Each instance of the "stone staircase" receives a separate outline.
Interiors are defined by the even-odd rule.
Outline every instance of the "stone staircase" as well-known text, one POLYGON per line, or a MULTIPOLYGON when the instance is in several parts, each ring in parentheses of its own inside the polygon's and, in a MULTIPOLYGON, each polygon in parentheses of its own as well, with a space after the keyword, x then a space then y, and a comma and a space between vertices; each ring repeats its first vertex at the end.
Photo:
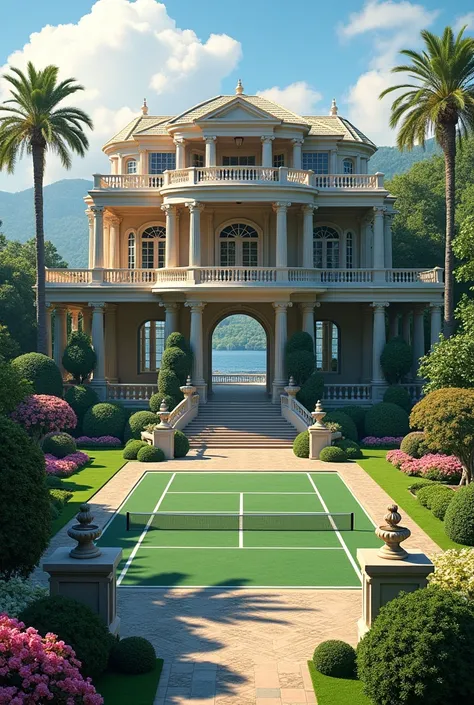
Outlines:
POLYGON ((257 398, 251 397, 245 401, 243 397, 225 400, 219 395, 218 399, 211 397, 207 404, 199 406, 199 415, 184 429, 192 448, 210 447, 215 448, 283 448, 291 447, 297 432, 281 415, 280 406, 272 404, 270 400, 263 395, 257 398))

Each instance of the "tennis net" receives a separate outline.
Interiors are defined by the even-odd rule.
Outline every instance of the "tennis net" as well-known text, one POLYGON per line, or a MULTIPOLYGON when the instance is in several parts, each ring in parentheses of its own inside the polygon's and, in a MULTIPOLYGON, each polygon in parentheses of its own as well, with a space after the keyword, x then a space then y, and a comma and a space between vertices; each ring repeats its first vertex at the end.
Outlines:
POLYGON ((153 513, 127 512, 126 517, 127 531, 159 530, 166 531, 305 531, 354 531, 354 513, 246 513, 242 514, 234 513, 179 513, 159 512, 153 513))

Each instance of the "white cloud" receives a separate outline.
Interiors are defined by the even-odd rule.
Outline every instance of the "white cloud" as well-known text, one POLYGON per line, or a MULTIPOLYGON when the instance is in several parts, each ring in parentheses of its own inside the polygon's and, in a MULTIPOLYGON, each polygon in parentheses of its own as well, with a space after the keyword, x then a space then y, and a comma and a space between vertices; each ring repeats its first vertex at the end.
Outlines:
POLYGON ((466 14, 457 18, 454 24, 454 30, 458 32, 465 26, 467 26, 467 32, 474 32, 474 12, 470 12, 466 14))
MULTIPOLYGON (((99 153, 103 143, 139 113, 143 98, 147 96, 150 113, 159 115, 174 114, 220 92, 221 81, 236 67, 241 56, 241 44, 230 36, 211 34, 204 42, 190 29, 180 29, 169 15, 165 4, 152 0, 98 0, 76 24, 50 25, 31 35, 27 44, 9 56, 0 71, 2 75, 12 65, 23 69, 30 60, 39 68, 52 63, 60 67, 60 78, 74 77, 87 88, 74 96, 71 102, 87 111, 94 121, 95 129, 90 135, 90 149, 85 160, 74 158, 73 169, 66 174, 55 157, 49 157, 45 182, 67 177, 90 177, 91 173, 108 168, 107 159, 99 153)), ((0 188, 12 190, 31 186, 31 165, 26 162, 18 165, 15 177, 0 175, 0 188)), ((0 101, 7 98, 8 87, 6 82, 0 82, 0 101)))
POLYGON ((277 86, 257 92, 256 94, 273 101, 301 115, 305 115, 312 114, 315 109, 316 104, 320 101, 322 97, 320 93, 312 88, 305 81, 299 81, 291 84, 283 88, 277 86))

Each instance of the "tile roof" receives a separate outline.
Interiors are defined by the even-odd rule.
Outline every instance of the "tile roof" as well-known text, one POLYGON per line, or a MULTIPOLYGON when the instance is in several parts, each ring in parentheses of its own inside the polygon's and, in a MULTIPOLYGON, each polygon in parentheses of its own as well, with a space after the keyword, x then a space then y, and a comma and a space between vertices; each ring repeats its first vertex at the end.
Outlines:
MULTIPOLYGON (((165 123, 169 121, 172 116, 147 116, 141 115, 134 119, 126 126, 107 142, 107 144, 131 140, 133 139, 133 134, 137 133, 146 133, 154 128, 161 123, 165 123)), ((167 134, 166 130, 158 134, 167 134)), ((151 134, 156 134, 158 133, 151 132, 151 134)))

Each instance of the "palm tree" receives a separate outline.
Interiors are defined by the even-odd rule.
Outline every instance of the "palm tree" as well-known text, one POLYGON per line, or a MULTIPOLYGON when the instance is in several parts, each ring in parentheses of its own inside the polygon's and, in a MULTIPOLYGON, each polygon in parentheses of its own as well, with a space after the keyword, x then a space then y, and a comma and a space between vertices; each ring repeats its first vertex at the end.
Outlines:
POLYGON ((420 33, 426 45, 421 53, 406 49, 400 53, 411 61, 407 64, 395 66, 392 73, 406 73, 415 82, 389 87, 380 94, 380 99, 394 91, 409 89, 397 97, 392 104, 390 124, 393 129, 401 123, 397 138, 397 147, 409 150, 417 143, 424 146, 426 137, 433 135, 444 153, 446 214, 444 332, 445 337, 449 337, 454 330, 453 271, 453 260, 452 241, 454 236, 456 136, 460 141, 474 130, 474 38, 464 37, 465 26, 455 37, 451 27, 446 27, 441 37, 424 30, 420 33))
POLYGON ((25 154, 32 156, 33 166, 36 237, 36 293, 37 351, 46 354, 45 267, 44 242, 43 185, 46 151, 59 155, 62 165, 68 170, 71 166, 71 152, 84 156, 88 147, 88 140, 83 130, 84 124, 92 129, 92 121, 86 113, 74 107, 57 107, 62 101, 83 88, 72 77, 58 83, 58 67, 51 65, 39 71, 29 61, 26 74, 17 68, 11 68, 11 72, 3 77, 10 83, 11 98, 0 105, 0 110, 8 114, 0 117, 0 168, 13 174, 17 161, 25 154))

